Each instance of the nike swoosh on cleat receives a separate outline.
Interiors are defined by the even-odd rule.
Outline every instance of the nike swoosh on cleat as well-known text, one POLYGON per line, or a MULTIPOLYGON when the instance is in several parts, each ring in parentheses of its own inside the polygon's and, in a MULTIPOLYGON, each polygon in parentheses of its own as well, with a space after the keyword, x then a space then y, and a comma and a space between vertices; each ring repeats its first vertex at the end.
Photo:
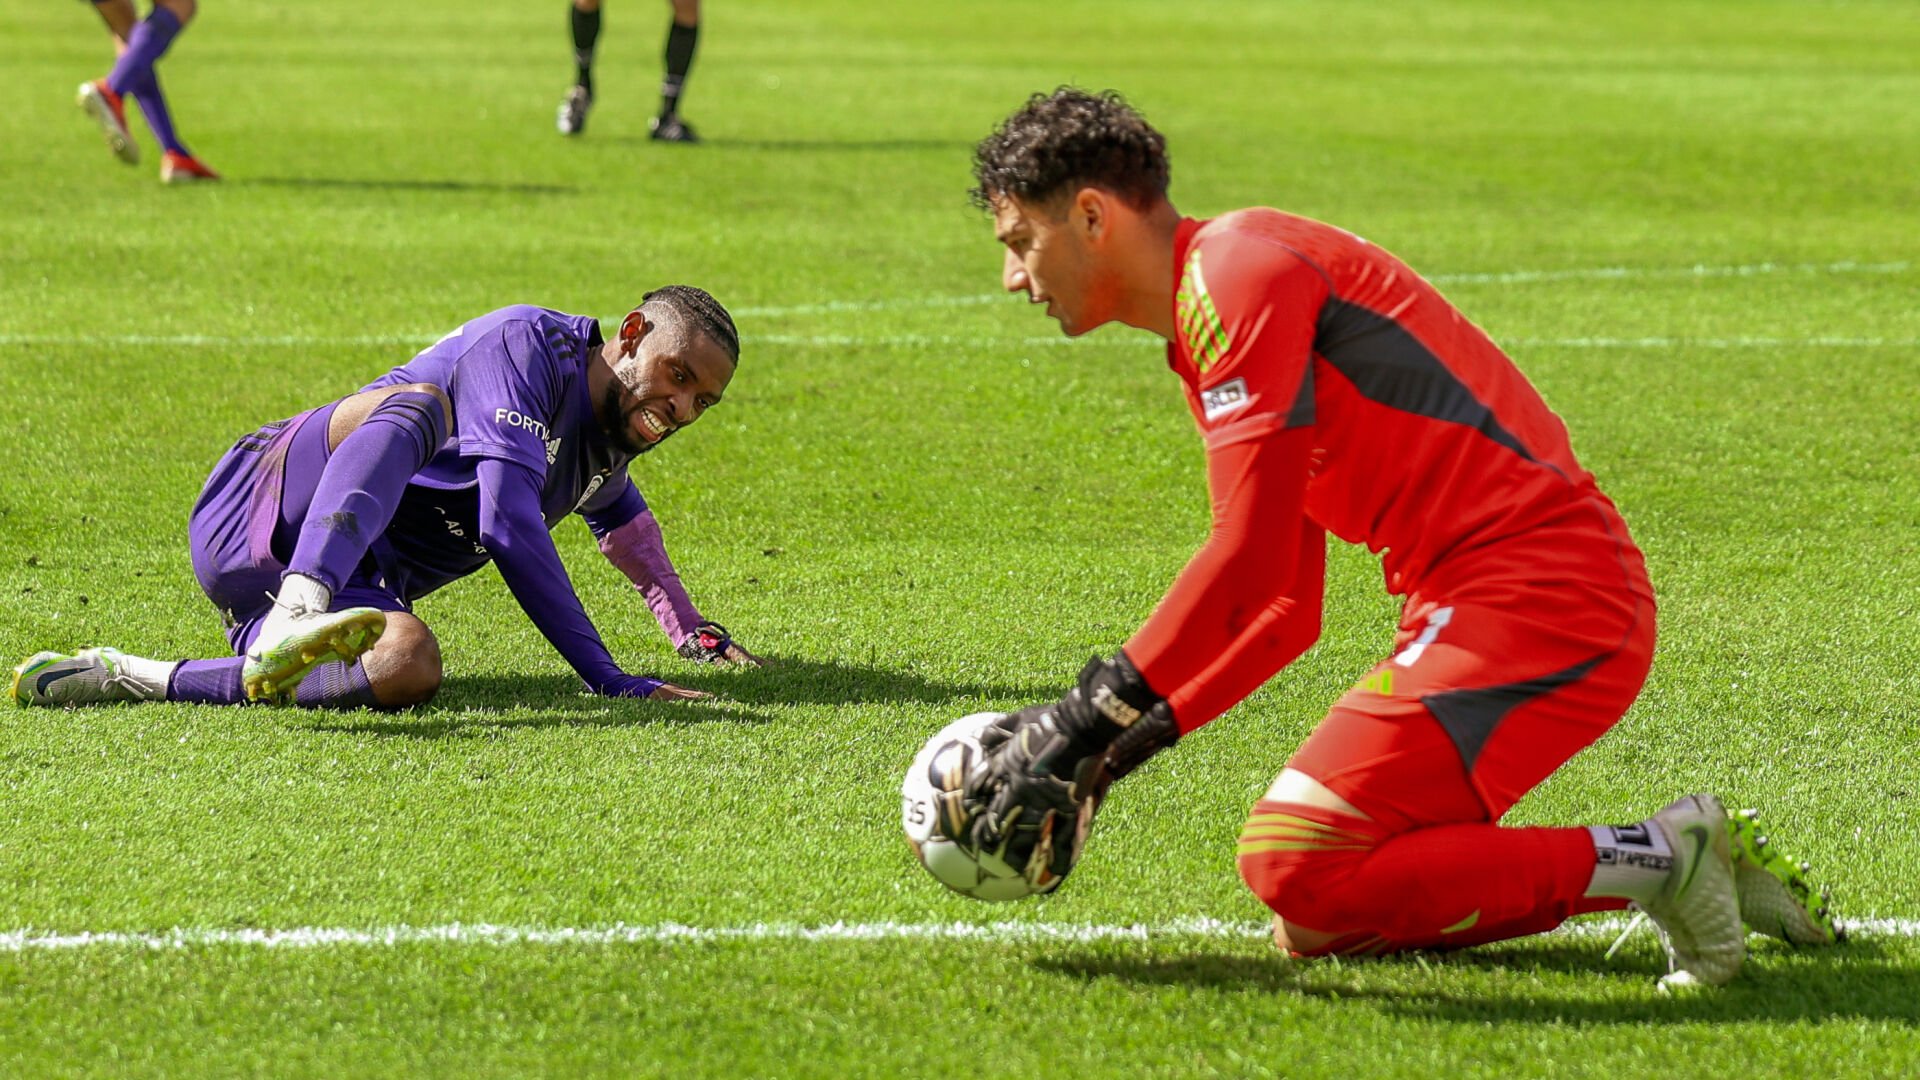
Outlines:
POLYGON ((73 668, 60 671, 52 671, 42 674, 36 681, 35 685, 36 693, 42 696, 47 694, 49 686, 53 683, 70 676, 80 674, 82 669, 73 668))
POLYGON ((1709 842, 1708 830, 1704 826, 1697 825, 1686 828, 1685 835, 1694 840, 1695 845, 1694 856, 1686 878, 1673 895, 1677 898, 1686 893, 1701 863, 1704 851, 1709 842))

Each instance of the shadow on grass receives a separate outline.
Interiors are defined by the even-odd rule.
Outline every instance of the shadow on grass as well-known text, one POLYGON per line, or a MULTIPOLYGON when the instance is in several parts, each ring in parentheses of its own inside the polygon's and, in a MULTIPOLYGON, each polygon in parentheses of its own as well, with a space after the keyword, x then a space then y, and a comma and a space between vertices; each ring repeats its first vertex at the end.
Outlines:
POLYGON ((563 185, 452 180, 413 180, 312 177, 255 177, 223 180, 223 186, 249 185, 307 188, 323 188, 368 191, 396 191, 540 195, 573 194, 578 188, 563 185))
POLYGON ((569 676, 450 676, 432 704, 395 713, 311 714, 316 720, 303 726, 316 731, 423 739, 483 737, 487 732, 529 728, 685 725, 719 722, 763 724, 773 719, 755 706, 892 703, 936 704, 983 698, 1039 701, 1060 691, 1003 685, 946 683, 899 670, 836 662, 765 656, 767 666, 759 668, 693 668, 653 672, 674 683, 714 693, 715 697, 692 702, 602 698, 582 692, 578 681, 569 676))
POLYGON ((1890 957, 1874 942, 1854 940, 1828 951, 1796 953, 1773 947, 1758 948, 1737 980, 1726 987, 1669 997, 1651 989, 1664 963, 1605 959, 1605 944, 1595 941, 1554 942, 1526 948, 1489 948, 1366 959, 1292 961, 1279 956, 1207 955, 1160 957, 1113 955, 1090 950, 1052 954, 1033 961, 1041 970, 1082 980, 1109 979, 1151 986, 1183 986, 1237 992, 1267 992, 1342 1002, 1365 1001, 1391 1014, 1481 1024, 1496 1021, 1593 1025, 1850 1019, 1920 1024, 1920 970, 1890 957), (1534 978, 1544 973, 1592 978, 1592 993, 1557 991, 1534 978), (1524 987, 1490 987, 1480 976, 1525 977, 1524 987), (1617 1000, 1622 979, 1646 990, 1629 1000, 1617 1000))
POLYGON ((765 667, 692 668, 656 673, 671 681, 709 691, 741 703, 761 705, 826 704, 940 704, 975 699, 993 699, 1025 703, 1058 698, 1072 675, 1065 672, 1057 684, 1041 687, 994 682, 952 682, 925 677, 908 670, 838 661, 764 655, 765 667))

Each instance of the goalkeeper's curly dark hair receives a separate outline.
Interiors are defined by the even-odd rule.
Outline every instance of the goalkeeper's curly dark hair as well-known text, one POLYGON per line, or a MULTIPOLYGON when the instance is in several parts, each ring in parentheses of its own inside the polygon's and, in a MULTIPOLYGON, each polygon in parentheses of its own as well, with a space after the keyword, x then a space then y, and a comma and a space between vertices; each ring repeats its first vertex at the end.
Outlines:
POLYGON ((1116 91, 1091 92, 1065 85, 1050 93, 1037 93, 976 147, 973 168, 976 185, 969 194, 975 207, 990 211, 993 198, 1010 195, 1029 205, 1041 206, 1082 187, 1094 187, 1114 193, 1140 211, 1166 197, 1171 177, 1164 138, 1116 91))

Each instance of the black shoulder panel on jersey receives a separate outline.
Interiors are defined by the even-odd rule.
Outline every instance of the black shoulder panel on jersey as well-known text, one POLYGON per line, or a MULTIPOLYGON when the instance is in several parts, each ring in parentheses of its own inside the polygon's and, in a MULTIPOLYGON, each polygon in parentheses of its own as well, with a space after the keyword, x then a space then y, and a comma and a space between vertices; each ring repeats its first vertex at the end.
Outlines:
POLYGON ((1286 429, 1311 426, 1316 422, 1316 409, 1314 395, 1314 382, 1315 374, 1312 362, 1310 358, 1303 370, 1300 386, 1286 419, 1286 429))
POLYGON ((1390 318, 1336 296, 1330 297, 1320 312, 1314 346, 1316 351, 1353 383, 1360 394, 1380 404, 1409 413, 1473 428, 1529 461, 1536 459, 1426 346, 1390 318))
POLYGON ((1497 727, 1512 710, 1530 700, 1582 678, 1611 654, 1594 657, 1566 669, 1533 679, 1494 687, 1448 690, 1422 697, 1421 701, 1454 742, 1466 770, 1470 773, 1480 752, 1497 727))

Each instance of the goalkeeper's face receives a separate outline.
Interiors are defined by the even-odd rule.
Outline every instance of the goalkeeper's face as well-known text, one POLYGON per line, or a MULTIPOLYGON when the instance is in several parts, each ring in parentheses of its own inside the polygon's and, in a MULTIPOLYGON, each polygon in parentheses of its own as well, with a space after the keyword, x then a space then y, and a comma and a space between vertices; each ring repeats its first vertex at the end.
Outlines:
POLYGON ((1030 204, 1008 194, 992 199, 996 237, 1004 246, 1003 285, 1008 291, 1026 293, 1030 303, 1046 305, 1047 314, 1057 320, 1066 336, 1078 336, 1114 319, 1114 276, 1104 261, 1102 240, 1107 222, 1104 203, 1096 193, 1084 190, 1072 196, 1063 196, 1049 204, 1030 204))

